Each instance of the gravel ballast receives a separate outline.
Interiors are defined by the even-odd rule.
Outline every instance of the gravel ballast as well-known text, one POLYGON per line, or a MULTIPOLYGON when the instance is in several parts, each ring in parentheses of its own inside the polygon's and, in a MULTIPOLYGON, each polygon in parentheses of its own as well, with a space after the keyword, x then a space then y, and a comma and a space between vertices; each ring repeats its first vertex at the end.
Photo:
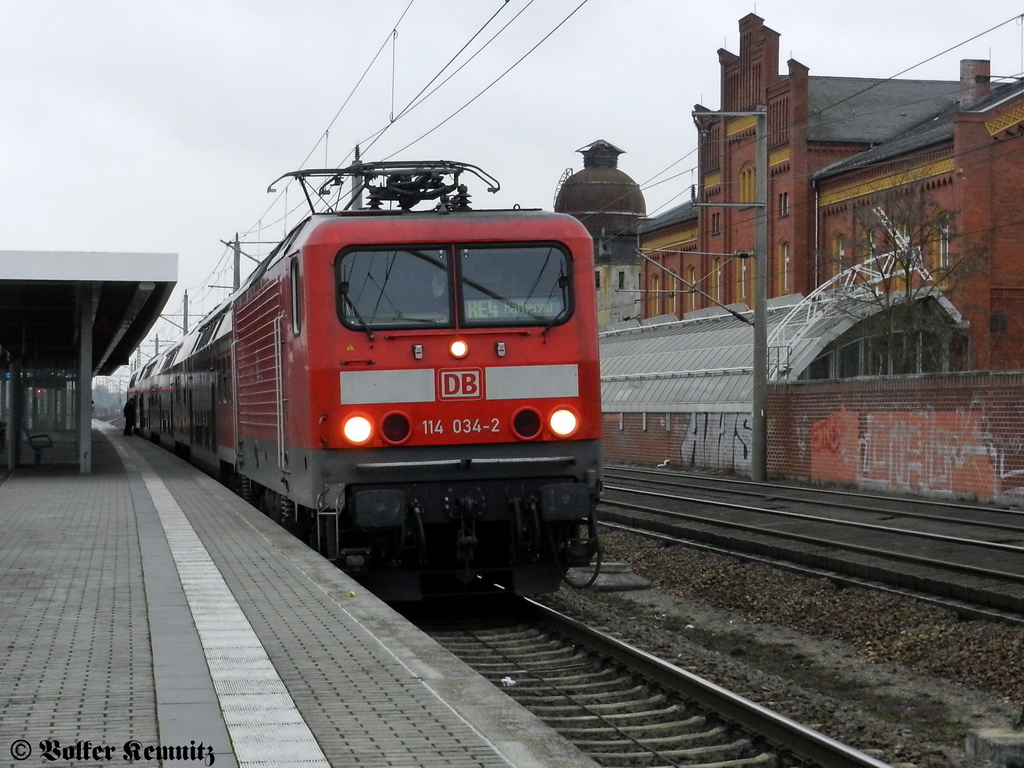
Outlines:
POLYGON ((963 621, 951 612, 904 597, 857 588, 842 588, 825 578, 812 578, 768 566, 620 532, 604 533, 605 561, 631 563, 633 571, 651 581, 652 589, 623 593, 581 592, 565 587, 545 602, 693 672, 895 766, 976 768, 993 764, 967 757, 962 750, 967 732, 973 728, 1008 727, 1024 706, 1024 628, 982 621, 963 621))

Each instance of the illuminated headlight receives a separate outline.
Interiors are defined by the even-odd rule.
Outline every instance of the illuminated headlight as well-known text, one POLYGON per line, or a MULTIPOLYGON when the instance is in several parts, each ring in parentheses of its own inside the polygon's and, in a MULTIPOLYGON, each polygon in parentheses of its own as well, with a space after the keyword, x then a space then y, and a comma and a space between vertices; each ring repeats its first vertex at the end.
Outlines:
POLYGON ((461 339, 454 339, 449 346, 449 351, 452 357, 459 359, 465 358, 469 352, 468 343, 461 339))
POLYGON ((345 438, 349 441, 355 444, 361 444, 366 442, 370 437, 372 433, 372 426, 369 420, 363 416, 353 416, 344 421, 343 431, 345 438))
POLYGON ((549 424, 551 429, 555 434, 564 437, 570 435, 577 430, 578 420, 574 413, 566 409, 559 409, 552 414, 549 420, 549 424))

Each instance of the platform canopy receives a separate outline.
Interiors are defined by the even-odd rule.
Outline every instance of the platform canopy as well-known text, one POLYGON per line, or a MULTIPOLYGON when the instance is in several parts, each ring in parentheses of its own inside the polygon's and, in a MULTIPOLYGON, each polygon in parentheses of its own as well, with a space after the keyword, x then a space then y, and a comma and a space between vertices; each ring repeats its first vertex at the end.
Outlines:
POLYGON ((91 471, 91 396, 93 375, 109 375, 126 363, 159 317, 177 281, 177 254, 163 253, 58 252, 50 251, 0 251, 0 445, 6 448, 8 469, 16 469, 29 448, 34 452, 34 463, 68 461, 76 448, 82 473, 91 471))
POLYGON ((168 299, 177 279, 177 255, 161 253, 59 252, 49 251, 0 251, 0 344, 8 353, 25 358, 76 358, 79 350, 79 293, 85 290, 87 302, 94 308, 91 325, 92 375, 108 375, 124 364, 154 324, 168 299))

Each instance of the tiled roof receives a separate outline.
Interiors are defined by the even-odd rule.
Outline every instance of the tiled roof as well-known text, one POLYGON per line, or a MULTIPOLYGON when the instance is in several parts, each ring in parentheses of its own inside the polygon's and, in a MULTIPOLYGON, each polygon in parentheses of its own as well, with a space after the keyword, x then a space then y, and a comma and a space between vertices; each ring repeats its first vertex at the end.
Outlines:
POLYGON ((892 80, 810 76, 808 80, 808 140, 812 142, 833 142, 875 144, 888 141, 930 120, 956 103, 959 97, 959 83, 950 81, 892 80))
POLYGON ((927 122, 891 140, 824 167, 813 174, 812 178, 817 181, 858 168, 864 167, 907 154, 915 150, 953 140, 953 126, 952 117, 958 110, 955 105, 927 122))
MULTIPOLYGON (((817 181, 845 172, 877 163, 909 153, 915 150, 942 143, 952 141, 954 132, 953 117, 961 111, 958 103, 954 101, 928 119, 867 150, 831 164, 817 171, 812 177, 817 181)), ((964 112, 979 113, 984 112, 1009 99, 1021 95, 1021 86, 1015 83, 994 88, 990 94, 969 106, 964 112)))
POLYGON ((638 234, 643 234, 687 221, 697 219, 697 207, 695 201, 687 200, 686 202, 658 215, 643 220, 638 227, 638 234))

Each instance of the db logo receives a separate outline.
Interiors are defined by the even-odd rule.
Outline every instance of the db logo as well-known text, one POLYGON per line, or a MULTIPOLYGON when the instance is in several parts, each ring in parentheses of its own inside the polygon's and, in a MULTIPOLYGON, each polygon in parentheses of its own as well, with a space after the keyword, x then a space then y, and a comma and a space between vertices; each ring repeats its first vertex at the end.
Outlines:
POLYGON ((458 370, 439 370, 439 390, 441 399, 482 399, 481 369, 462 369, 458 370))

